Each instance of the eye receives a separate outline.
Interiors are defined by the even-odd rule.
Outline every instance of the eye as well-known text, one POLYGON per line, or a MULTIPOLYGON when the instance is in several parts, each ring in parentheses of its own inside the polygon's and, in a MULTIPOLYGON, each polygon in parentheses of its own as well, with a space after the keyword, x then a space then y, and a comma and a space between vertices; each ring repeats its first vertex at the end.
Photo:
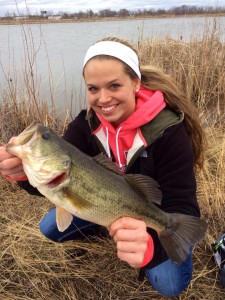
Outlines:
POLYGON ((121 86, 119 84, 115 83, 111 85, 111 88, 114 90, 119 88, 121 86))
POLYGON ((51 132, 45 132, 42 134, 42 138, 45 140, 51 139, 50 138, 51 134, 49 133, 51 132))
POLYGON ((88 86, 88 91, 91 93, 96 93, 97 92, 97 88, 93 86, 89 87, 88 86))

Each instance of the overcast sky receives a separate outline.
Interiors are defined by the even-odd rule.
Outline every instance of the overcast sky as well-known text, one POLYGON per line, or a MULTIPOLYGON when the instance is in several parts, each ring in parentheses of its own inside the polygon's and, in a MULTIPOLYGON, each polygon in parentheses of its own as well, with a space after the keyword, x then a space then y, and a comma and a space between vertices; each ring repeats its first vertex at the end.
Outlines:
POLYGON ((66 12, 71 12, 85 11, 91 9, 95 12, 104 9, 118 10, 122 8, 125 8, 129 10, 144 9, 156 9, 163 8, 167 9, 176 6, 184 5, 209 6, 225 6, 225 0, 159 0, 112 0, 108 1, 104 0, 99 0, 95 1, 91 0, 76 0, 72 1, 66 0, 25 0, 0 0, 0 16, 4 16, 7 12, 11 14, 15 12, 18 16, 18 10, 20 14, 26 12, 26 7, 29 9, 30 13, 40 13, 40 10, 44 10, 54 12, 52 13, 57 13, 61 11, 66 12))

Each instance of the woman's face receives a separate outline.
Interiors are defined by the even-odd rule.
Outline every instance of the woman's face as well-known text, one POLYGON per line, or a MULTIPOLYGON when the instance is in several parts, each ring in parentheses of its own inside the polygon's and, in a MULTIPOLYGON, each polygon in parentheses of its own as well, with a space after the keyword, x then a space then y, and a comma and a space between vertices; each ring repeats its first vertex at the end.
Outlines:
POLYGON ((136 103, 135 102, 135 95, 136 91, 140 86, 140 79, 131 79, 125 72, 123 63, 116 59, 91 59, 86 65, 84 71, 84 77, 86 85, 87 97, 90 105, 94 110, 95 112, 99 114, 109 122, 111 122, 115 128, 116 127, 130 116, 134 112, 136 103))

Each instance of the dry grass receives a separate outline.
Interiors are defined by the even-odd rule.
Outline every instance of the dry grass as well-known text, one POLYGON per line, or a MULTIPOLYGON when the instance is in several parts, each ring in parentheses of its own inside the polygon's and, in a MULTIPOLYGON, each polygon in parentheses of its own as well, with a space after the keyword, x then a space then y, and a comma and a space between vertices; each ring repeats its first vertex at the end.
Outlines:
MULTIPOLYGON (((137 279, 137 270, 131 268, 116 257, 115 245, 110 239, 95 237, 81 241, 71 241, 60 244, 49 241, 42 236, 38 228, 38 224, 43 215, 50 209, 51 205, 46 199, 28 195, 25 191, 19 189, 17 185, 0 178, 0 226, 1 230, 0 245, 1 252, 0 261, 1 270, 0 277, 0 291, 1 299, 8 300, 17 300, 41 299, 62 300, 77 299, 81 300, 94 299, 130 300, 165 299, 150 287, 146 281, 140 283, 137 279)), ((210 245, 217 237, 225 231, 224 225, 225 199, 225 149, 224 128, 225 88, 224 45, 219 40, 215 32, 206 35, 202 41, 198 42, 194 39, 189 43, 168 40, 162 41, 142 41, 139 47, 143 52, 142 59, 160 66, 175 77, 184 87, 199 109, 205 127, 208 140, 208 145, 204 170, 197 174, 198 186, 198 196, 202 214, 209 224, 209 230, 204 240, 194 248, 194 272, 192 282, 188 288, 181 296, 173 299, 188 300, 225 300, 225 290, 221 288, 218 278, 218 268, 214 262, 210 245)), ((1 123, 0 134, 0 142, 5 142, 13 135, 18 133, 35 118, 61 133, 67 122, 58 120, 57 114, 54 110, 50 111, 46 104, 27 100, 35 98, 19 96, 10 86, 4 93, 0 91, 3 101, 0 112, 1 123)))
MULTIPOLYGON (((0 217, 1 235, 0 239, 1 257, 0 262, 1 266, 0 285, 1 299, 61 299, 114 299, 125 300, 164 299, 150 287, 146 281, 140 283, 137 279, 137 270, 131 268, 116 258, 115 244, 111 240, 97 237, 81 241, 72 241, 59 244, 49 241, 40 234, 38 224, 43 215, 50 209, 51 204, 43 198, 31 196, 18 188, 16 184, 12 184, 1 178, 0 209, 0 217)), ((225 176, 223 171, 225 158, 225 144, 222 131, 215 129, 208 129, 208 134, 211 138, 207 155, 206 168, 198 177, 198 187, 199 200, 203 216, 209 221, 209 228, 207 236, 194 250, 194 270, 193 279, 189 287, 178 299, 192 300, 213 299, 224 299, 225 292, 220 286, 218 279, 218 269, 213 260, 210 244, 223 232, 223 221, 225 186, 225 176)))

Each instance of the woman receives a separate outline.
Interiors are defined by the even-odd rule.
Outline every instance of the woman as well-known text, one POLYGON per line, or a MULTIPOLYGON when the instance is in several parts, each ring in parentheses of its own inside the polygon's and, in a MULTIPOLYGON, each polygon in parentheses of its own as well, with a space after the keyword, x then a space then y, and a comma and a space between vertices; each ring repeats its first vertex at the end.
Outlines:
MULTIPOLYGON (((196 183, 194 171, 195 166, 202 166, 202 159, 204 135, 197 116, 193 107, 184 94, 169 76, 156 69, 149 66, 139 67, 139 61, 136 50, 128 43, 120 39, 110 37, 98 42, 89 48, 84 59, 83 74, 86 86, 89 109, 81 111, 79 115, 70 123, 64 137, 68 141, 73 144, 88 155, 94 156, 102 152, 113 158, 119 169, 126 173, 138 173, 152 177, 158 182, 163 195, 161 209, 170 213, 178 212, 199 217, 200 213, 196 195, 196 183)), ((161 294, 168 297, 179 295, 189 285, 192 275, 192 254, 181 264, 174 264, 167 256, 161 245, 156 232, 146 226, 145 222, 124 216, 110 225, 109 233, 117 245, 117 254, 120 259, 126 261, 130 266, 143 269, 151 285, 161 294)), ((55 210, 53 209, 40 221, 40 230, 49 238, 57 242, 76 238, 80 235, 94 234, 100 229, 97 225, 75 218, 73 223, 65 232, 61 233, 57 230, 55 219, 55 210)), ((2 175, 18 182, 25 189, 29 192, 35 194, 35 190, 29 185, 20 160, 6 152, 5 147, 0 147, 0 170, 2 175)))

